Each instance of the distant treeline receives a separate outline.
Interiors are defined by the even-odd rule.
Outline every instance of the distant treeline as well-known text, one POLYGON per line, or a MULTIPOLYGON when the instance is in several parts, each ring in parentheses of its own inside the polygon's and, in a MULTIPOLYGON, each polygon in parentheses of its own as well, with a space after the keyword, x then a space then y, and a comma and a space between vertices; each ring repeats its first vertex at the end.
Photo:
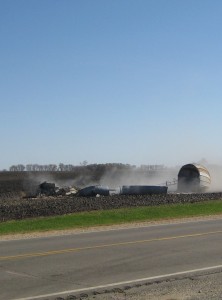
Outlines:
POLYGON ((3 171, 18 172, 73 172, 80 171, 80 169, 85 168, 89 169, 90 170, 96 170, 100 169, 107 170, 111 169, 122 170, 130 169, 148 171, 155 171, 162 170, 166 167, 163 165, 142 165, 138 167, 134 165, 118 163, 95 164, 88 164, 84 161, 83 163, 78 166, 77 166, 70 164, 66 164, 60 163, 59 165, 53 164, 42 165, 36 164, 32 164, 22 165, 24 164, 13 165, 8 169, 10 170, 5 170, 3 171))

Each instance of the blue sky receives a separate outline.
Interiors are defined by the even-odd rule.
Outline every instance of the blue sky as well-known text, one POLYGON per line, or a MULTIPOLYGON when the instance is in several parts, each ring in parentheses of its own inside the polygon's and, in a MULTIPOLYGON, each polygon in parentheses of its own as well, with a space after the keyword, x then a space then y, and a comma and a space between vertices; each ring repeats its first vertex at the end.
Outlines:
POLYGON ((0 0, 0 116, 1 152, 0 169, 7 168, 14 164, 27 164, 70 163, 76 165, 85 160, 89 163, 101 163, 116 162, 134 164, 162 164, 170 166, 193 162, 204 158, 213 163, 222 163, 221 113, 222 109, 222 38, 222 1, 216 0, 95 0, 25 0, 0 0))

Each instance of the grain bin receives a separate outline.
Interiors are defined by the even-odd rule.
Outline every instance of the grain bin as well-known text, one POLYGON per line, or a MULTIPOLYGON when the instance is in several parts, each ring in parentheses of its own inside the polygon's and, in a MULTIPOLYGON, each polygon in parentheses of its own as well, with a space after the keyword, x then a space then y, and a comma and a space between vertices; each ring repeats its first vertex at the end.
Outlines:
POLYGON ((209 187, 211 182, 211 178, 209 173, 207 169, 203 166, 198 164, 192 163, 194 164, 187 164, 183 166, 180 170, 178 174, 178 192, 206 192, 209 187))

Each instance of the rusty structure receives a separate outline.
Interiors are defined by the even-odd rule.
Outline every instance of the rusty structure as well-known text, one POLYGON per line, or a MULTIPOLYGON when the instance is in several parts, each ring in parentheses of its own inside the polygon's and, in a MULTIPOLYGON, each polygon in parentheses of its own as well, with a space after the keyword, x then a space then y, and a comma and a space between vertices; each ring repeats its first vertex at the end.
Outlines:
POLYGON ((177 187, 178 192, 195 192, 197 193, 202 192, 206 192, 208 189, 211 183, 211 179, 210 174, 207 169, 203 166, 198 164, 193 163, 191 164, 187 164, 183 166, 180 170, 178 174, 178 189, 177 187))

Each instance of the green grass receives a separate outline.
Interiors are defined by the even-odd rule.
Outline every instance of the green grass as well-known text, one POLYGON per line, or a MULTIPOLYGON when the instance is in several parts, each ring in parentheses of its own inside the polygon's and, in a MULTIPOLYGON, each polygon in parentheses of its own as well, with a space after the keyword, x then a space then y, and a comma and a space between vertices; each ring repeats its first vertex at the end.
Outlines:
POLYGON ((0 223, 0 235, 41 231, 60 230, 65 229, 84 228, 94 226, 129 223, 132 222, 139 222, 166 219, 172 219, 186 217, 211 215, 222 214, 222 199, 217 201, 212 201, 188 204, 178 204, 147 207, 125 208, 112 210, 78 213, 62 216, 50 217, 46 217, 16 221, 11 221, 0 223))

